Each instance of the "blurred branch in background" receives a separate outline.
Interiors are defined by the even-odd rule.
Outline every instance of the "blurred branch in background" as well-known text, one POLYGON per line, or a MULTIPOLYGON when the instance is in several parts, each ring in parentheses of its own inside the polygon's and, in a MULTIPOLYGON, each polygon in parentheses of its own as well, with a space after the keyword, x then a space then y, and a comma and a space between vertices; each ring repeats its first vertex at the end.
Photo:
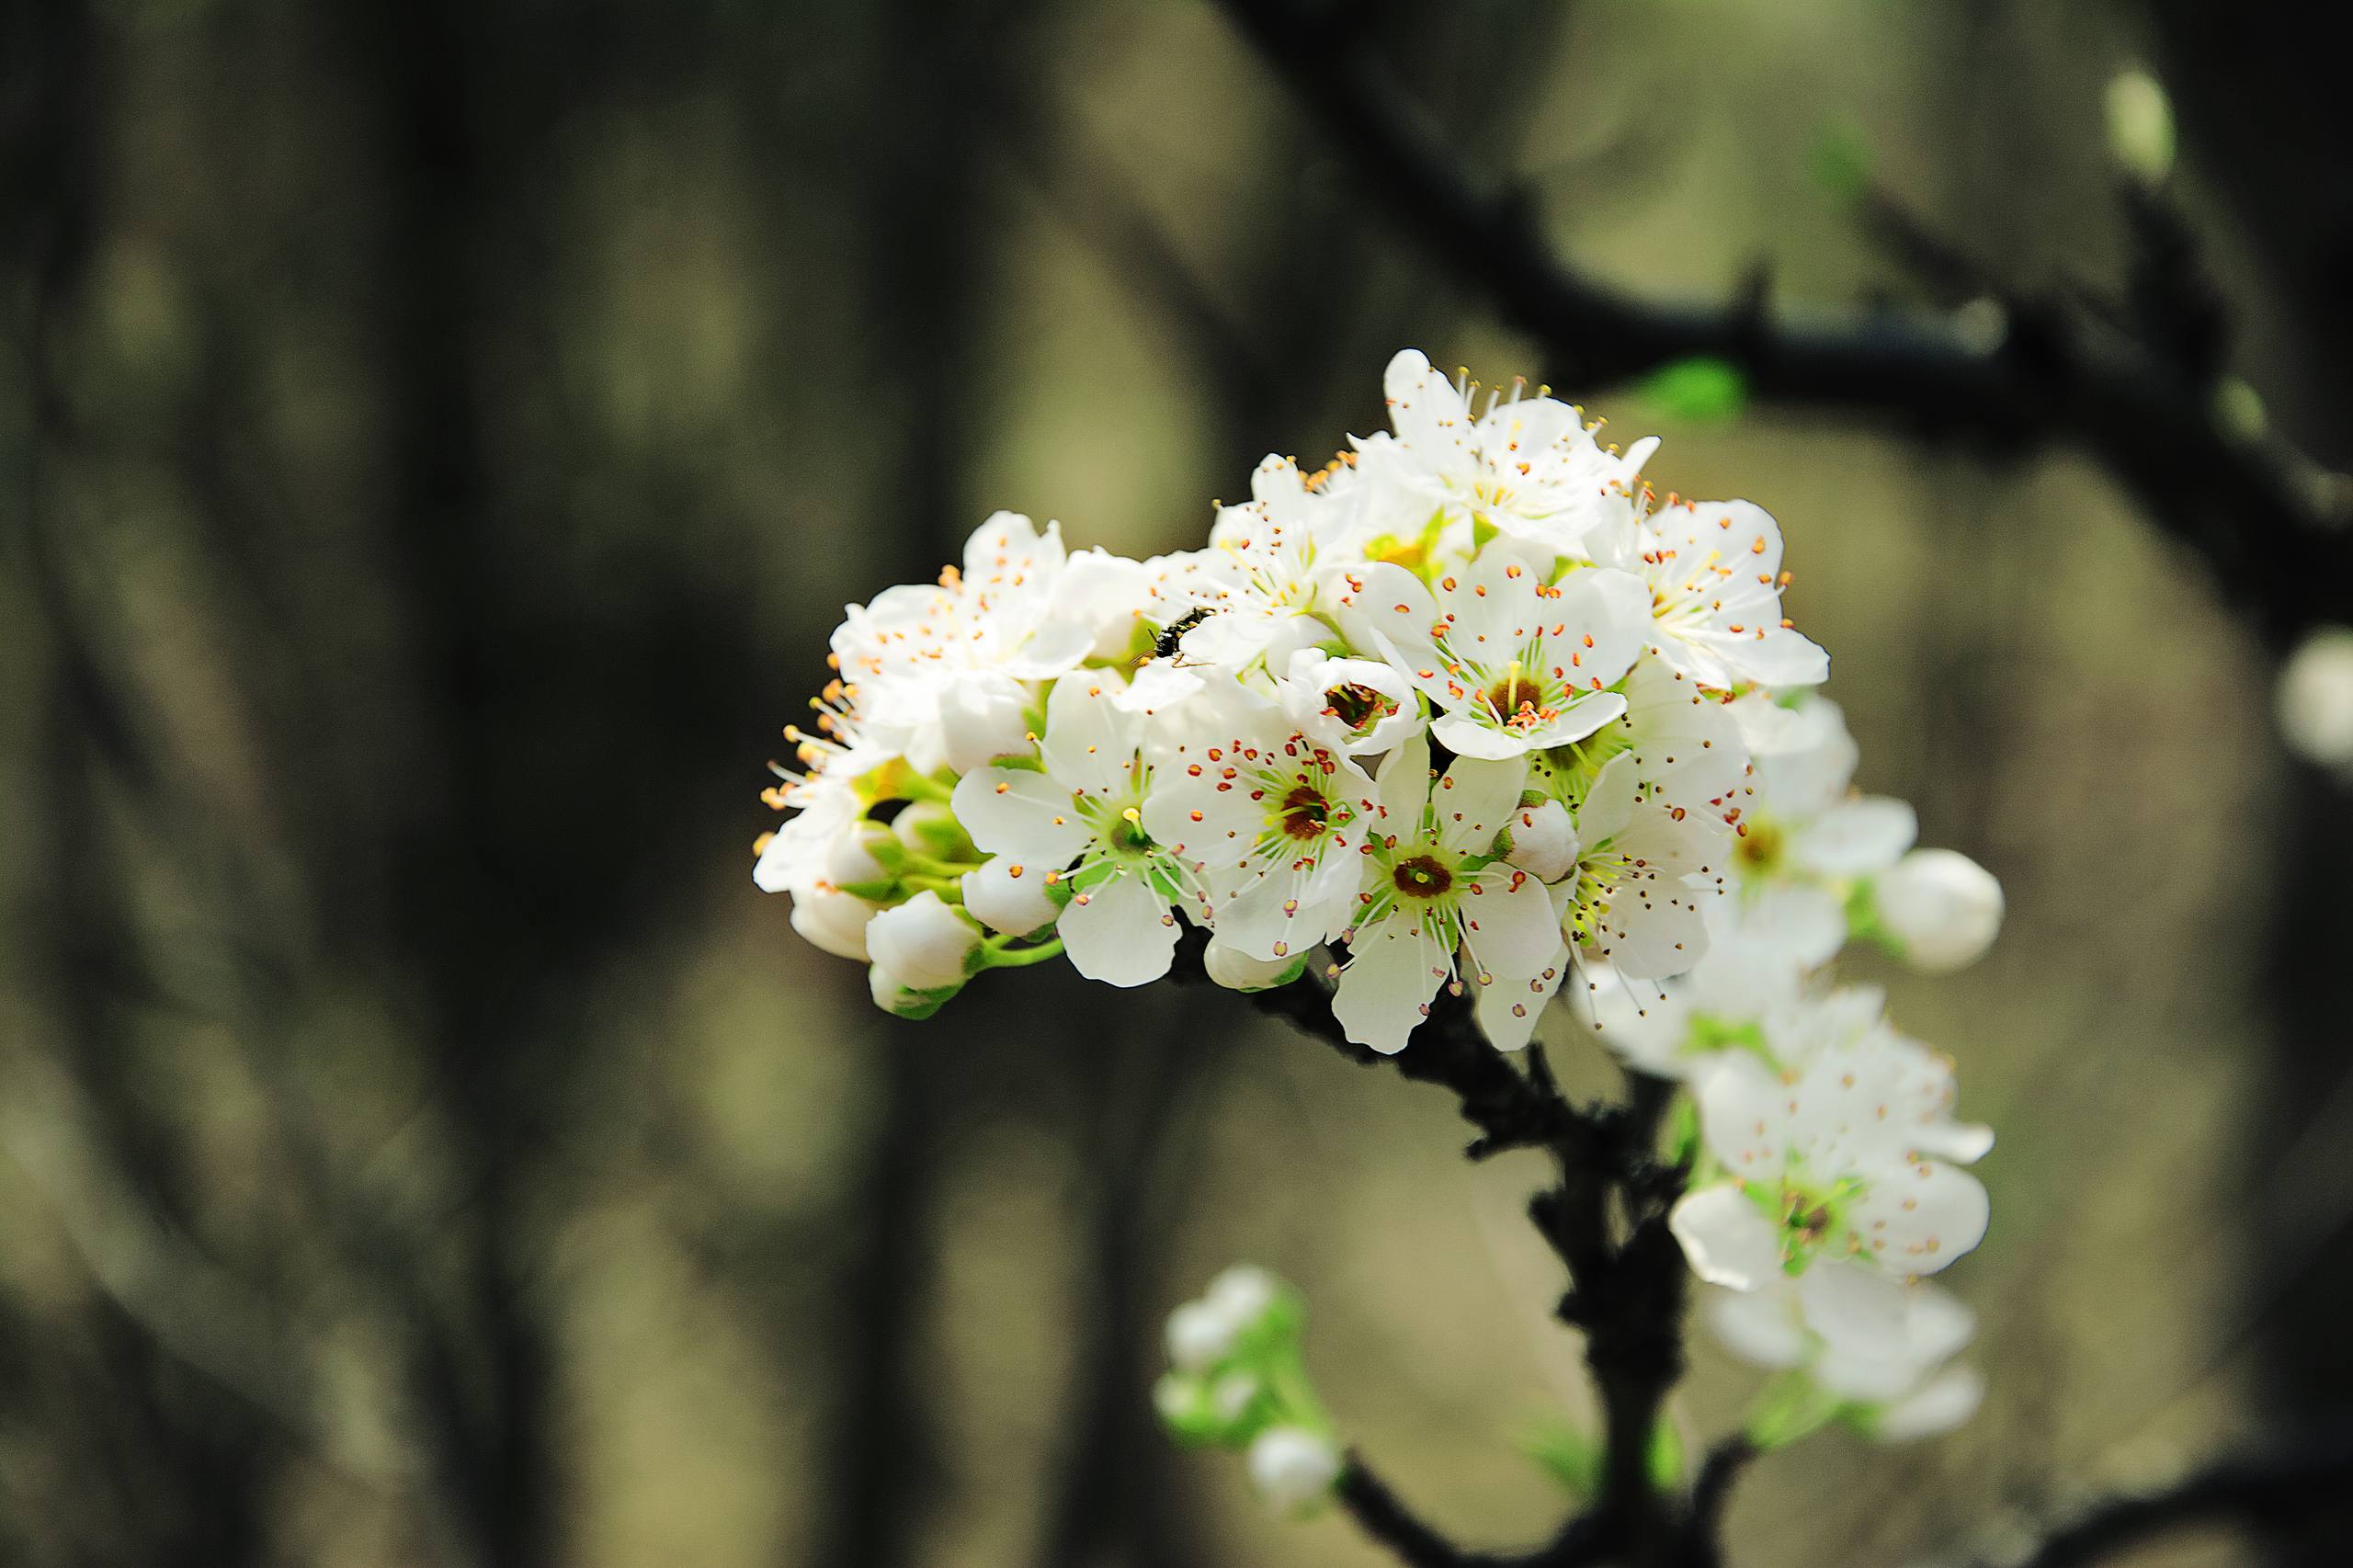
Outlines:
POLYGON ((1705 357, 1736 366, 1757 399, 1905 426, 1929 437, 1964 437, 2015 456, 2052 438, 2082 443, 2132 493, 2153 519, 2203 558, 2223 589, 2276 646, 2345 611, 2343 585, 2353 572, 2353 488, 2269 434, 2231 429, 2215 407, 2211 365, 2182 364, 2154 345, 2067 317, 2049 302, 2012 295, 1990 332, 1954 319, 1879 310, 1857 317, 1805 320, 1773 313, 1760 292, 1721 307, 1670 304, 1625 294, 1574 269, 1552 254, 1525 196, 1472 168, 1446 144, 1357 28, 1290 0, 1226 0, 1227 13, 1355 161, 1365 185, 1416 242, 1488 299, 1501 316, 1542 342, 1563 382, 1607 387, 1677 361, 1705 357))

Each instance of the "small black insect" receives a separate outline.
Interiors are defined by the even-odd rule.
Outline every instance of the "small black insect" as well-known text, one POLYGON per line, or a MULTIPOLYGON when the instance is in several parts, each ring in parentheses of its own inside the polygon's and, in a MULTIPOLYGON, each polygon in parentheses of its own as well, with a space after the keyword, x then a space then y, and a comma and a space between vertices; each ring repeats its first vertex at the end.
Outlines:
POLYGON ((1178 654, 1183 636, 1218 612, 1212 607, 1201 606, 1191 609, 1162 630, 1155 640, 1152 657, 1163 659, 1173 659, 1178 654))

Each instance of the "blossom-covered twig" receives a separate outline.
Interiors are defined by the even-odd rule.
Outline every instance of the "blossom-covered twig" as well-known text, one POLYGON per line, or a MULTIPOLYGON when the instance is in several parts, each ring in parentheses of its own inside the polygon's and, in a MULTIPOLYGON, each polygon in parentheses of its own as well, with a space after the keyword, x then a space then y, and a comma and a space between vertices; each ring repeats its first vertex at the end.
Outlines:
POLYGON ((2009 301, 2002 331, 1988 335, 1942 315, 1885 310, 1804 318, 1769 312, 1754 293, 1720 305, 1675 303, 1635 296, 1586 275, 1552 253, 1520 193, 1464 165, 1382 63, 1359 28, 1331 25, 1294 0, 1224 0, 1228 15, 1358 165, 1364 187, 1447 267, 1485 296, 1502 317, 1541 341, 1563 381, 1604 386, 1680 359, 1708 356, 1737 366, 1754 397, 2023 451, 2046 439, 2073 443, 2095 458, 2143 504, 2154 522, 2199 554, 2272 643, 2281 647, 2315 623, 2343 617, 2342 585, 2353 575, 2353 489, 2275 437, 2234 427, 2218 414, 2211 386, 2131 335, 2022 300, 2009 301))

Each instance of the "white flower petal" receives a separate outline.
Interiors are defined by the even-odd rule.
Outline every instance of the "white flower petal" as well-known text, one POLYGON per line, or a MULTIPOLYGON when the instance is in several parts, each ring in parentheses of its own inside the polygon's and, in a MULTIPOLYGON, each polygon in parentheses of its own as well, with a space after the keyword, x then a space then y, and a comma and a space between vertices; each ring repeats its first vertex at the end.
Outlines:
POLYGON ((1404 1050, 1411 1032, 1428 1013, 1429 1004, 1447 977, 1449 955, 1437 950, 1410 915, 1391 915, 1375 924, 1359 928, 1349 945, 1350 957, 1336 987, 1333 1008, 1349 1040, 1388 1055, 1404 1050))
POLYGON ((950 799, 957 819, 980 849, 1049 871, 1058 870, 1078 854, 1091 835, 1071 797, 1069 787, 1033 770, 990 767, 961 778, 950 799))
POLYGON ((1780 1277, 1781 1263, 1779 1234, 1770 1221, 1731 1182, 1703 1187, 1679 1199, 1670 1214, 1670 1227, 1695 1274, 1707 1282, 1744 1290, 1759 1289, 1780 1277))
POLYGON ((1086 977, 1118 987, 1135 987, 1158 979, 1168 973, 1179 932, 1168 904, 1139 870, 1125 870, 1074 896, 1057 926, 1072 965, 1086 977))

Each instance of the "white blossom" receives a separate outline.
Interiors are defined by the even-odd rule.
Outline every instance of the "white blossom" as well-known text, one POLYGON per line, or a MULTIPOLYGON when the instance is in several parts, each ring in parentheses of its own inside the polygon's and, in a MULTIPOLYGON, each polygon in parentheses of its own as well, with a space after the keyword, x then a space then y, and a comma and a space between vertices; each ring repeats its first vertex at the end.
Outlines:
POLYGON ((1999 930, 2006 908, 2001 884, 1973 859, 1948 848, 1914 849, 1874 881, 1872 891, 1875 913, 1908 963, 1928 972, 1949 972, 1972 963, 1990 947, 1999 930))
POLYGON ((1624 457, 1598 443, 1576 409, 1546 396, 1527 397, 1516 382, 1509 399, 1497 394, 1484 411, 1474 413, 1468 392, 1437 372, 1423 354, 1408 349, 1396 354, 1385 371, 1384 389, 1395 434, 1358 441, 1359 469, 1369 490, 1367 525, 1407 540, 1426 534, 1459 548, 1474 547, 1483 528, 1551 555, 1575 554, 1593 530, 1629 509, 1642 464, 1657 444, 1654 439, 1638 442, 1624 457))
POLYGON ((1350 575, 1341 601, 1434 706, 1431 738, 1462 756, 1498 760, 1584 739, 1627 710, 1626 698, 1610 688, 1628 675, 1642 650, 1647 599, 1640 581, 1624 573, 1597 567, 1574 570, 1557 586, 1547 582, 1542 562, 1511 544, 1498 542, 1463 566, 1438 575, 1435 592, 1395 564, 1373 563, 1350 575))
POLYGON ((953 809, 975 844, 993 857, 1011 883, 1035 877, 1043 888, 1066 881, 1073 891, 1055 925, 1073 965, 1086 977, 1120 986, 1142 985, 1167 972, 1178 933, 1171 904, 1187 894, 1190 869, 1145 833, 1142 812, 1152 788, 1153 767, 1142 753, 1143 718, 1117 706, 1118 678, 1108 672, 1057 681, 1051 695, 1038 771, 994 767, 965 775, 953 792, 953 809))
POLYGON ((1543 1006, 1559 985, 1568 960, 1543 883, 1495 856, 1495 842, 1518 805, 1527 769, 1523 761, 1458 758, 1442 777, 1432 777, 1427 744, 1417 737, 1391 754, 1378 776, 1373 836, 1362 857, 1356 914, 1345 935, 1349 955, 1339 980, 1333 1010, 1351 1040, 1389 1054, 1402 1050, 1442 986, 1475 983, 1477 1017, 1490 1040, 1503 1050, 1525 1046, 1543 1006))
POLYGON ((1702 1141, 1720 1175, 1695 1187, 1676 1204, 1670 1224, 1694 1270, 1711 1283, 1756 1291, 1784 1278, 1795 1278, 1809 1327, 1831 1340, 1884 1338, 1899 1328, 1906 1280, 1939 1271, 1978 1244, 1989 1213, 1984 1187, 1950 1160, 1974 1160, 1990 1143, 1989 1133, 1951 1120, 1951 1075, 1927 1053, 1883 1033, 1851 1047, 1822 1050, 1802 1064, 1778 1069, 1745 1052, 1725 1051, 1697 1087, 1702 1141))

